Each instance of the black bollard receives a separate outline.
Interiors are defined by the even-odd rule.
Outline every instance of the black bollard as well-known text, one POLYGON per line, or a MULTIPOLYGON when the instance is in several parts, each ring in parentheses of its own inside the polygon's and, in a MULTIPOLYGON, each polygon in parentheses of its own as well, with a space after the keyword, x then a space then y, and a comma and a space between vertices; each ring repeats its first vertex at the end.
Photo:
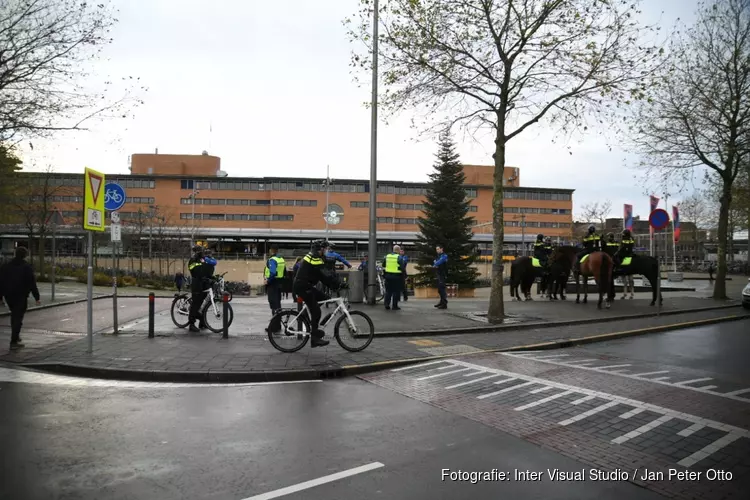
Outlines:
POLYGON ((154 325, 155 303, 155 295, 152 291, 148 296, 149 302, 149 329, 148 338, 154 338, 154 325))
POLYGON ((223 310, 222 314, 223 328, 223 332, 222 339, 228 339, 229 317, 229 294, 226 292, 224 292, 222 298, 223 310))

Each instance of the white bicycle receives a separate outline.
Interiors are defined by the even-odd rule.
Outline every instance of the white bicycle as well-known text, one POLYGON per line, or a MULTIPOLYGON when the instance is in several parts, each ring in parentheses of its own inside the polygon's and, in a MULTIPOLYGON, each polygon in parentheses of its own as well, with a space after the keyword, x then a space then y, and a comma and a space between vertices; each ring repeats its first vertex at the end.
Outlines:
POLYGON ((111 200, 115 202, 115 203, 119 203, 122 201, 122 197, 119 192, 113 189, 111 189, 106 191, 105 196, 105 204, 109 202, 111 200))
MULTIPOLYGON (((215 333, 219 333, 223 332, 223 309, 222 296, 220 290, 220 282, 221 278, 218 280, 212 280, 211 286, 205 291, 207 295, 200 309, 201 322, 205 324, 209 330, 215 333)), ((192 298, 190 294, 180 294, 175 296, 171 308, 171 316, 174 324, 180 328, 184 328, 188 326, 189 322, 189 313, 192 302, 192 298)), ((233 318, 233 310, 231 304, 228 304, 228 325, 231 325, 233 318)))
MULTIPOLYGON (((381 266, 377 266, 376 278, 376 282, 377 286, 375 290, 375 302, 378 303, 382 301, 385 295, 385 284, 383 276, 383 270, 381 266)), ((368 298, 369 284, 365 282, 365 290, 364 294, 366 299, 368 298)))
MULTIPOLYGON (((367 348, 375 337, 373 321, 364 312, 356 310, 350 311, 347 299, 343 296, 318 302, 322 305, 331 303, 337 306, 335 310, 321 319, 319 328, 324 331, 333 321, 337 317, 334 327, 334 337, 341 347, 350 352, 358 352, 367 348), (355 323, 355 319, 360 319, 361 326, 355 323), (345 341, 342 335, 346 337, 345 341)), ((284 310, 276 314, 269 323, 268 334, 269 341, 277 350, 287 353, 295 352, 301 349, 307 344, 312 331, 309 319, 309 309, 302 299, 298 297, 298 303, 304 304, 301 310, 284 310), (277 321, 281 328, 279 332, 272 332, 270 326, 277 321)))

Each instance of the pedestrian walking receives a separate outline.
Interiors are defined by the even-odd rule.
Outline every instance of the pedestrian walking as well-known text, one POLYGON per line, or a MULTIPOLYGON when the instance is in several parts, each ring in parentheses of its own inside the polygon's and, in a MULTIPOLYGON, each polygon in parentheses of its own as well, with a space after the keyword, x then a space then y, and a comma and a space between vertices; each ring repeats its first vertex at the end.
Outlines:
POLYGON ((4 264, 0 269, 0 302, 4 299, 10 311, 11 333, 10 350, 16 350, 23 347, 20 336, 24 316, 28 306, 28 296, 31 292, 37 305, 40 305, 40 295, 37 286, 33 269, 25 260, 29 251, 24 247, 16 247, 13 260, 4 264))
POLYGON ((272 312, 272 320, 266 330, 267 333, 276 333, 281 330, 280 319, 276 319, 276 314, 281 311, 282 289, 286 269, 284 259, 278 255, 278 245, 272 244, 269 249, 270 257, 267 262, 264 271, 264 282, 266 286, 266 291, 270 308, 272 312))
POLYGON ((175 275, 174 280, 175 285, 179 294, 180 292, 181 294, 182 288, 184 285, 185 278, 183 273, 178 271, 175 275))
POLYGON ((446 291, 447 269, 448 256, 445 254, 442 246, 436 246, 437 259, 434 260, 433 267, 436 270, 437 286, 440 299, 439 303, 434 306, 439 309, 447 309, 447 295, 446 291))
POLYGON ((394 245, 392 253, 387 254, 383 260, 383 264, 385 279, 385 310, 400 310, 398 304, 401 293, 401 287, 402 279, 400 245, 394 245))
POLYGON ((713 275, 715 270, 714 267, 713 263, 710 263, 708 267, 709 280, 709 284, 712 284, 713 282, 713 275))
POLYGON ((401 263, 402 281, 401 286, 401 290, 403 294, 403 300, 408 301, 407 279, 407 271, 408 257, 405 253, 404 249, 402 247, 400 250, 401 263))

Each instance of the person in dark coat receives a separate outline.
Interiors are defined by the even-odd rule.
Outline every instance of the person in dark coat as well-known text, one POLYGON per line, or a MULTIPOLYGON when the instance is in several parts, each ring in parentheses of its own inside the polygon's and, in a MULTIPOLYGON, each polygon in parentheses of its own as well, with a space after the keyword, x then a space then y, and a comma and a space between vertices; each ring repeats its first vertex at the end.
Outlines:
POLYGON ((37 286, 33 269, 25 260, 29 251, 23 247, 17 247, 13 259, 5 264, 0 269, 0 302, 4 298, 11 314, 11 334, 10 349, 15 350, 24 346, 21 342, 20 333, 24 316, 28 306, 28 295, 32 293, 37 305, 40 305, 40 295, 37 286))
POLYGON ((174 282, 178 292, 180 294, 184 285, 185 278, 183 273, 178 271, 175 275, 174 282))

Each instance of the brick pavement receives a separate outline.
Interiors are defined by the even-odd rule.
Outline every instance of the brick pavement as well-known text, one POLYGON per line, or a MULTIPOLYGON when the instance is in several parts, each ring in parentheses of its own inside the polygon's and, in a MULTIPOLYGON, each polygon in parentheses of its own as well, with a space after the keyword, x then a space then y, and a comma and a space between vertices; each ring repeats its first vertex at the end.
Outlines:
POLYGON ((360 377, 383 387, 512 434, 581 461, 606 473, 619 470, 629 480, 670 497, 692 499, 744 498, 750 484, 750 397, 743 402, 688 390, 677 385, 656 384, 647 379, 636 381, 618 374, 585 371, 573 366, 564 367, 507 354, 480 354, 469 358, 437 360, 360 377), (669 477, 669 470, 701 473, 699 481, 682 481, 669 477), (732 473, 731 481, 709 481, 712 469, 732 473), (651 476, 644 476, 644 471, 653 472, 651 476))
MULTIPOLYGON (((508 329, 500 332, 427 336, 376 338, 366 350, 358 353, 349 353, 333 342, 328 347, 313 349, 308 346, 295 353, 287 354, 276 351, 269 343, 265 334, 249 335, 222 340, 218 334, 169 336, 150 339, 141 334, 119 335, 96 335, 94 339, 94 352, 88 355, 86 339, 82 336, 62 336, 51 333, 24 333, 27 347, 19 351, 0 353, 0 362, 15 364, 74 365, 98 369, 120 370, 138 374, 139 378, 158 377, 172 373, 176 379, 186 373, 195 378, 238 377, 243 374, 262 376, 272 376, 280 373, 306 371, 307 377, 339 373, 354 366, 493 349, 505 349, 525 345, 642 328, 669 325, 681 322, 722 318, 731 315, 745 315, 743 309, 736 308, 690 313, 673 316, 652 317, 586 325, 550 328, 508 329)), ((7 342, 7 337, 0 342, 7 342)))

